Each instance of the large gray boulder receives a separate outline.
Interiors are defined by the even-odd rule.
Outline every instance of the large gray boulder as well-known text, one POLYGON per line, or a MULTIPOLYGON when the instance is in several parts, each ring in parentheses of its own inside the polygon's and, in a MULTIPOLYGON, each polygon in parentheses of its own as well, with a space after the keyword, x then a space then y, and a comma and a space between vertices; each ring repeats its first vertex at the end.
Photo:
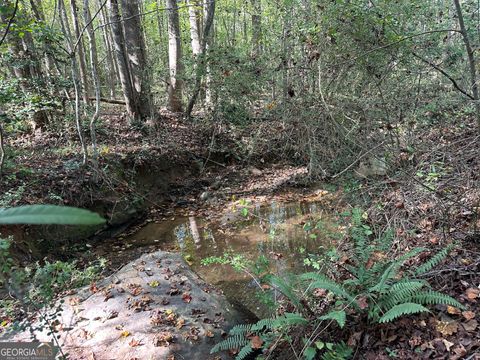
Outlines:
MULTIPOLYGON (((233 308, 217 290, 208 285, 189 269, 180 255, 160 251, 154 253, 146 254, 95 285, 81 289, 64 298, 63 311, 53 323, 58 332, 60 344, 63 352, 68 354, 68 359, 203 359, 228 359, 228 354, 210 355, 210 350, 214 344, 222 339, 222 334, 234 325, 243 321, 243 316, 233 308)), ((29 340, 31 336, 29 330, 14 334, 6 334, 2 340, 29 340)), ((39 341, 52 341, 46 329, 33 331, 35 336, 39 341)), ((35 320, 32 325, 37 326, 42 322, 35 320)))

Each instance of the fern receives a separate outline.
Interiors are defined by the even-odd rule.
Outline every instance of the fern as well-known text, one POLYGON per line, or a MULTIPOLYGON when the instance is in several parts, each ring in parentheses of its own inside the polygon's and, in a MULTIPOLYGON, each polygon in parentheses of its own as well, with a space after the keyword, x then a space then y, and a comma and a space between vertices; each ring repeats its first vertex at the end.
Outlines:
POLYGON ((254 351, 249 342, 249 344, 246 345, 242 347, 242 348, 237 355, 235 359, 238 360, 243 360, 254 351))
POLYGON ((235 326, 229 331, 229 335, 235 336, 236 335, 242 335, 244 334, 252 331, 252 325, 250 324, 240 324, 235 326))
POLYGON ((414 273, 417 277, 418 276, 425 273, 429 271, 436 266, 442 261, 444 260, 453 247, 453 245, 448 245, 446 248, 440 251, 429 260, 425 263, 417 268, 414 273))
POLYGON ((419 304, 410 302, 411 303, 404 303, 397 305, 393 307, 388 311, 379 319, 379 323, 384 323, 389 322, 395 319, 405 315, 413 314, 423 312, 429 312, 429 310, 423 306, 419 304))
POLYGON ((279 277, 274 275, 271 275, 267 277, 267 281, 290 300, 297 308, 301 308, 302 307, 300 301, 296 295, 295 296, 294 290, 291 284, 287 282, 283 279, 279 277))
POLYGON ((378 302, 378 306, 385 309, 389 309, 397 304, 411 300, 413 295, 425 286, 425 282, 414 280, 407 280, 395 284, 391 286, 387 294, 381 297, 378 302))
POLYGON ((274 329, 276 329, 285 326, 301 325, 305 325, 309 322, 306 319, 299 314, 293 313, 285 313, 284 316, 280 316, 273 320, 272 327, 274 329))
POLYGON ((319 288, 327 290, 331 292, 335 295, 346 299, 355 304, 354 298, 348 293, 346 289, 334 281, 321 274, 313 273, 304 273, 299 277, 303 280, 312 280, 309 286, 311 288, 319 288))
POLYGON ((256 332, 266 329, 267 330, 272 330, 274 327, 274 323, 275 319, 271 318, 266 318, 260 320, 256 323, 253 325, 251 325, 251 331, 256 332))
POLYGON ((322 355, 321 359, 324 360, 345 360, 350 359, 353 354, 353 350, 346 344, 344 342, 340 342, 342 343, 335 344, 333 348, 322 355))
POLYGON ((333 320, 337 322, 341 329, 345 326, 346 320, 346 314, 344 310, 339 310, 337 311, 331 311, 325 315, 322 316, 318 319, 323 320, 333 320))
POLYGON ((427 305, 441 304, 450 305, 456 307, 460 309, 464 309, 466 307, 453 298, 445 294, 431 290, 429 291, 423 291, 412 296, 411 300, 417 303, 427 305))
POLYGON ((249 341, 245 336, 238 335, 234 335, 236 336, 230 336, 226 339, 218 343, 211 349, 210 353, 212 354, 216 352, 223 351, 231 349, 239 349, 250 343, 250 339, 249 341))

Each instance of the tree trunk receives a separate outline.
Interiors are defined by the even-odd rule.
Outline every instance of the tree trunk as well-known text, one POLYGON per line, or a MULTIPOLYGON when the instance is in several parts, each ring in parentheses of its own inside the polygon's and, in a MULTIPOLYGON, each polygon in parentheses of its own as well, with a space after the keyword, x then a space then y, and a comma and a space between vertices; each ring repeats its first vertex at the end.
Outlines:
POLYGON ((252 44, 253 48, 252 49, 252 57, 255 58, 261 54, 261 7, 260 0, 251 0, 252 8, 252 44))
POLYGON ((133 88, 136 93, 139 100, 138 109, 142 119, 152 116, 151 102, 150 82, 148 77, 149 73, 147 63, 145 45, 145 41, 143 33, 138 0, 122 0, 122 7, 123 23, 125 38, 125 44, 131 72, 131 76, 133 88))
POLYGON ((83 155, 83 164, 85 165, 87 162, 87 158, 88 154, 86 144, 84 138, 83 131, 81 123, 80 106, 80 95, 81 91, 80 84, 80 77, 78 67, 76 54, 74 50, 74 44, 72 40, 71 33, 69 28, 68 19, 65 7, 63 0, 58 0, 58 4, 60 12, 59 16, 62 29, 66 37, 67 48, 71 62, 71 72, 72 80, 74 85, 75 99, 75 106, 74 104, 75 112, 76 128, 78 133, 83 155))
POLYGON ((129 66, 126 56, 125 42, 118 5, 118 0, 109 0, 109 6, 111 26, 113 35, 113 39, 115 51, 115 55, 117 62, 119 76, 126 104, 128 114, 135 120, 140 120, 140 114, 138 110, 136 95, 132 85, 129 66))
POLYGON ((92 20, 89 7, 89 0, 84 0, 84 18, 86 26, 87 35, 89 42, 89 46, 91 66, 92 75, 93 83, 95 91, 95 112, 90 121, 90 132, 92 144, 94 165, 97 166, 98 153, 97 150, 96 136, 95 125, 100 115, 100 102, 101 96, 100 81, 98 71, 98 59, 96 43, 92 20))
POLYGON ((469 37, 465 25, 461 5, 459 0, 454 0, 456 10, 461 33, 465 48, 467 53, 468 61, 470 72, 470 78, 472 91, 475 105, 477 121, 478 129, 480 133, 480 114, 479 91, 477 81, 476 67, 476 63, 475 59, 474 52, 471 46, 469 37))
POLYGON ((168 106, 171 111, 176 112, 182 112, 183 108, 182 101, 182 78, 181 80, 182 72, 182 61, 181 38, 178 9, 176 0, 166 0, 166 4, 168 9, 168 23, 169 45, 169 69, 170 75, 168 87, 168 106))
MULTIPOLYGON (((102 30, 103 40, 105 44, 106 62, 106 77, 108 85, 111 99, 116 99, 116 82, 118 74, 116 70, 116 63, 114 62, 112 48, 112 43, 110 33, 109 34, 110 25, 106 25, 108 21, 107 22, 107 17, 105 14, 105 8, 102 8, 99 14, 101 21, 104 26, 102 26, 102 30)), ((104 1, 99 0, 100 7, 104 1)))
POLYGON ((86 66, 85 53, 83 41, 81 37, 81 32, 79 23, 78 18, 78 8, 75 0, 70 0, 72 17, 75 36, 73 43, 75 45, 76 42, 78 42, 78 50, 74 52, 78 53, 80 74, 81 82, 81 88, 83 88, 82 94, 84 103, 89 103, 89 91, 87 71, 86 66))
POLYGON ((215 0, 211 0, 205 4, 206 8, 206 13, 202 39, 201 46, 201 53, 198 59, 196 70, 196 75, 194 88, 193 93, 188 105, 186 112, 186 116, 190 117, 194 106, 197 100, 201 87, 203 73, 204 73, 207 66, 206 61, 206 50, 211 29, 213 25, 214 16, 215 12, 215 0))
POLYGON ((187 0, 188 9, 189 13, 189 19, 190 29, 191 41, 192 51, 195 58, 201 51, 200 39, 199 34, 198 19, 196 6, 198 6, 194 0, 187 0))

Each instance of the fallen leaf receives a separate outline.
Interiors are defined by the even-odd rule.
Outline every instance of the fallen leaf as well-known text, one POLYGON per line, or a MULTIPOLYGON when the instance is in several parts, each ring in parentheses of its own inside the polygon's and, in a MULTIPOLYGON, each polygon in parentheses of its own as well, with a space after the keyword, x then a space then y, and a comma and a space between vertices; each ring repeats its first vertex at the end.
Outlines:
POLYGON ((462 324, 465 330, 469 332, 475 331, 475 330, 478 326, 478 322, 475 320, 471 320, 467 322, 462 324))
POLYGON ((360 309, 364 310, 364 309, 368 308, 368 306, 367 297, 361 297, 357 299, 357 303, 360 308, 360 309))
POLYGON ((182 300, 186 303, 190 303, 192 301, 192 297, 191 297, 190 293, 186 292, 187 293, 183 293, 182 298, 182 300))
POLYGON ((460 314, 462 312, 457 308, 449 305, 448 307, 447 305, 447 311, 449 314, 456 315, 460 314))
POLYGON ((99 291, 98 287, 97 287, 95 282, 94 282, 90 285, 89 289, 91 293, 95 293, 99 291))
POLYGON ((185 320, 183 318, 179 318, 181 319, 178 319, 176 323, 176 327, 177 329, 181 329, 185 324, 185 320))
POLYGON ((208 330, 207 330, 205 334, 206 336, 210 338, 214 337, 214 333, 212 331, 208 330))
POLYGON ((440 332, 442 335, 447 336, 451 335, 457 332, 458 330, 458 323, 455 321, 438 321, 436 326, 436 330, 440 332))
POLYGON ((442 340, 448 352, 450 352, 450 348, 455 344, 451 342, 450 342, 445 339, 442 340))
POLYGON ((122 331, 121 333, 121 337, 127 338, 126 337, 130 336, 130 332, 125 330, 126 331, 122 331))
POLYGON ((472 311, 465 311, 463 312, 462 313, 462 314, 466 320, 470 320, 474 318, 475 318, 476 314, 472 311))
POLYGON ((135 347, 141 345, 141 342, 137 340, 133 339, 128 343, 130 345, 128 346, 135 347))
POLYGON ((251 338, 251 345, 252 349, 261 349, 263 344, 263 341, 259 336, 255 336, 251 338))
POLYGON ((468 300, 473 301, 474 301, 479 297, 480 291, 478 288, 468 288, 466 291, 466 295, 468 300))
POLYGON ((153 281, 152 281, 148 283, 150 287, 158 287, 159 285, 159 281, 155 280, 153 281))

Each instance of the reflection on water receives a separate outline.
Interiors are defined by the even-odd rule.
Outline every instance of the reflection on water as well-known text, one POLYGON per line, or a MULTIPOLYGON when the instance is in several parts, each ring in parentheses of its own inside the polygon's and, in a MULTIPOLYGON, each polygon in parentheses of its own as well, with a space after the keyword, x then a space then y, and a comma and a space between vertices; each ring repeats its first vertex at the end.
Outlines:
POLYGON ((280 273, 287 270, 294 270, 303 266, 303 258, 299 254, 299 249, 314 250, 327 241, 320 236, 316 238, 307 233, 303 227, 304 223, 312 218, 326 222, 328 218, 317 203, 301 203, 285 204, 273 202, 268 206, 257 205, 250 209, 250 214, 247 219, 240 215, 241 211, 235 211, 223 217, 221 225, 208 223, 202 218, 189 217, 177 218, 157 223, 149 223, 137 233, 127 240, 132 246, 137 247, 156 245, 162 249, 181 251, 191 266, 204 280, 221 288, 229 300, 234 303, 240 304, 255 313, 259 314, 259 303, 255 296, 255 285, 247 275, 234 271, 230 266, 216 265, 202 266, 201 259, 211 256, 221 256, 227 251, 232 251, 253 260, 262 254, 271 259, 273 270, 280 273))

